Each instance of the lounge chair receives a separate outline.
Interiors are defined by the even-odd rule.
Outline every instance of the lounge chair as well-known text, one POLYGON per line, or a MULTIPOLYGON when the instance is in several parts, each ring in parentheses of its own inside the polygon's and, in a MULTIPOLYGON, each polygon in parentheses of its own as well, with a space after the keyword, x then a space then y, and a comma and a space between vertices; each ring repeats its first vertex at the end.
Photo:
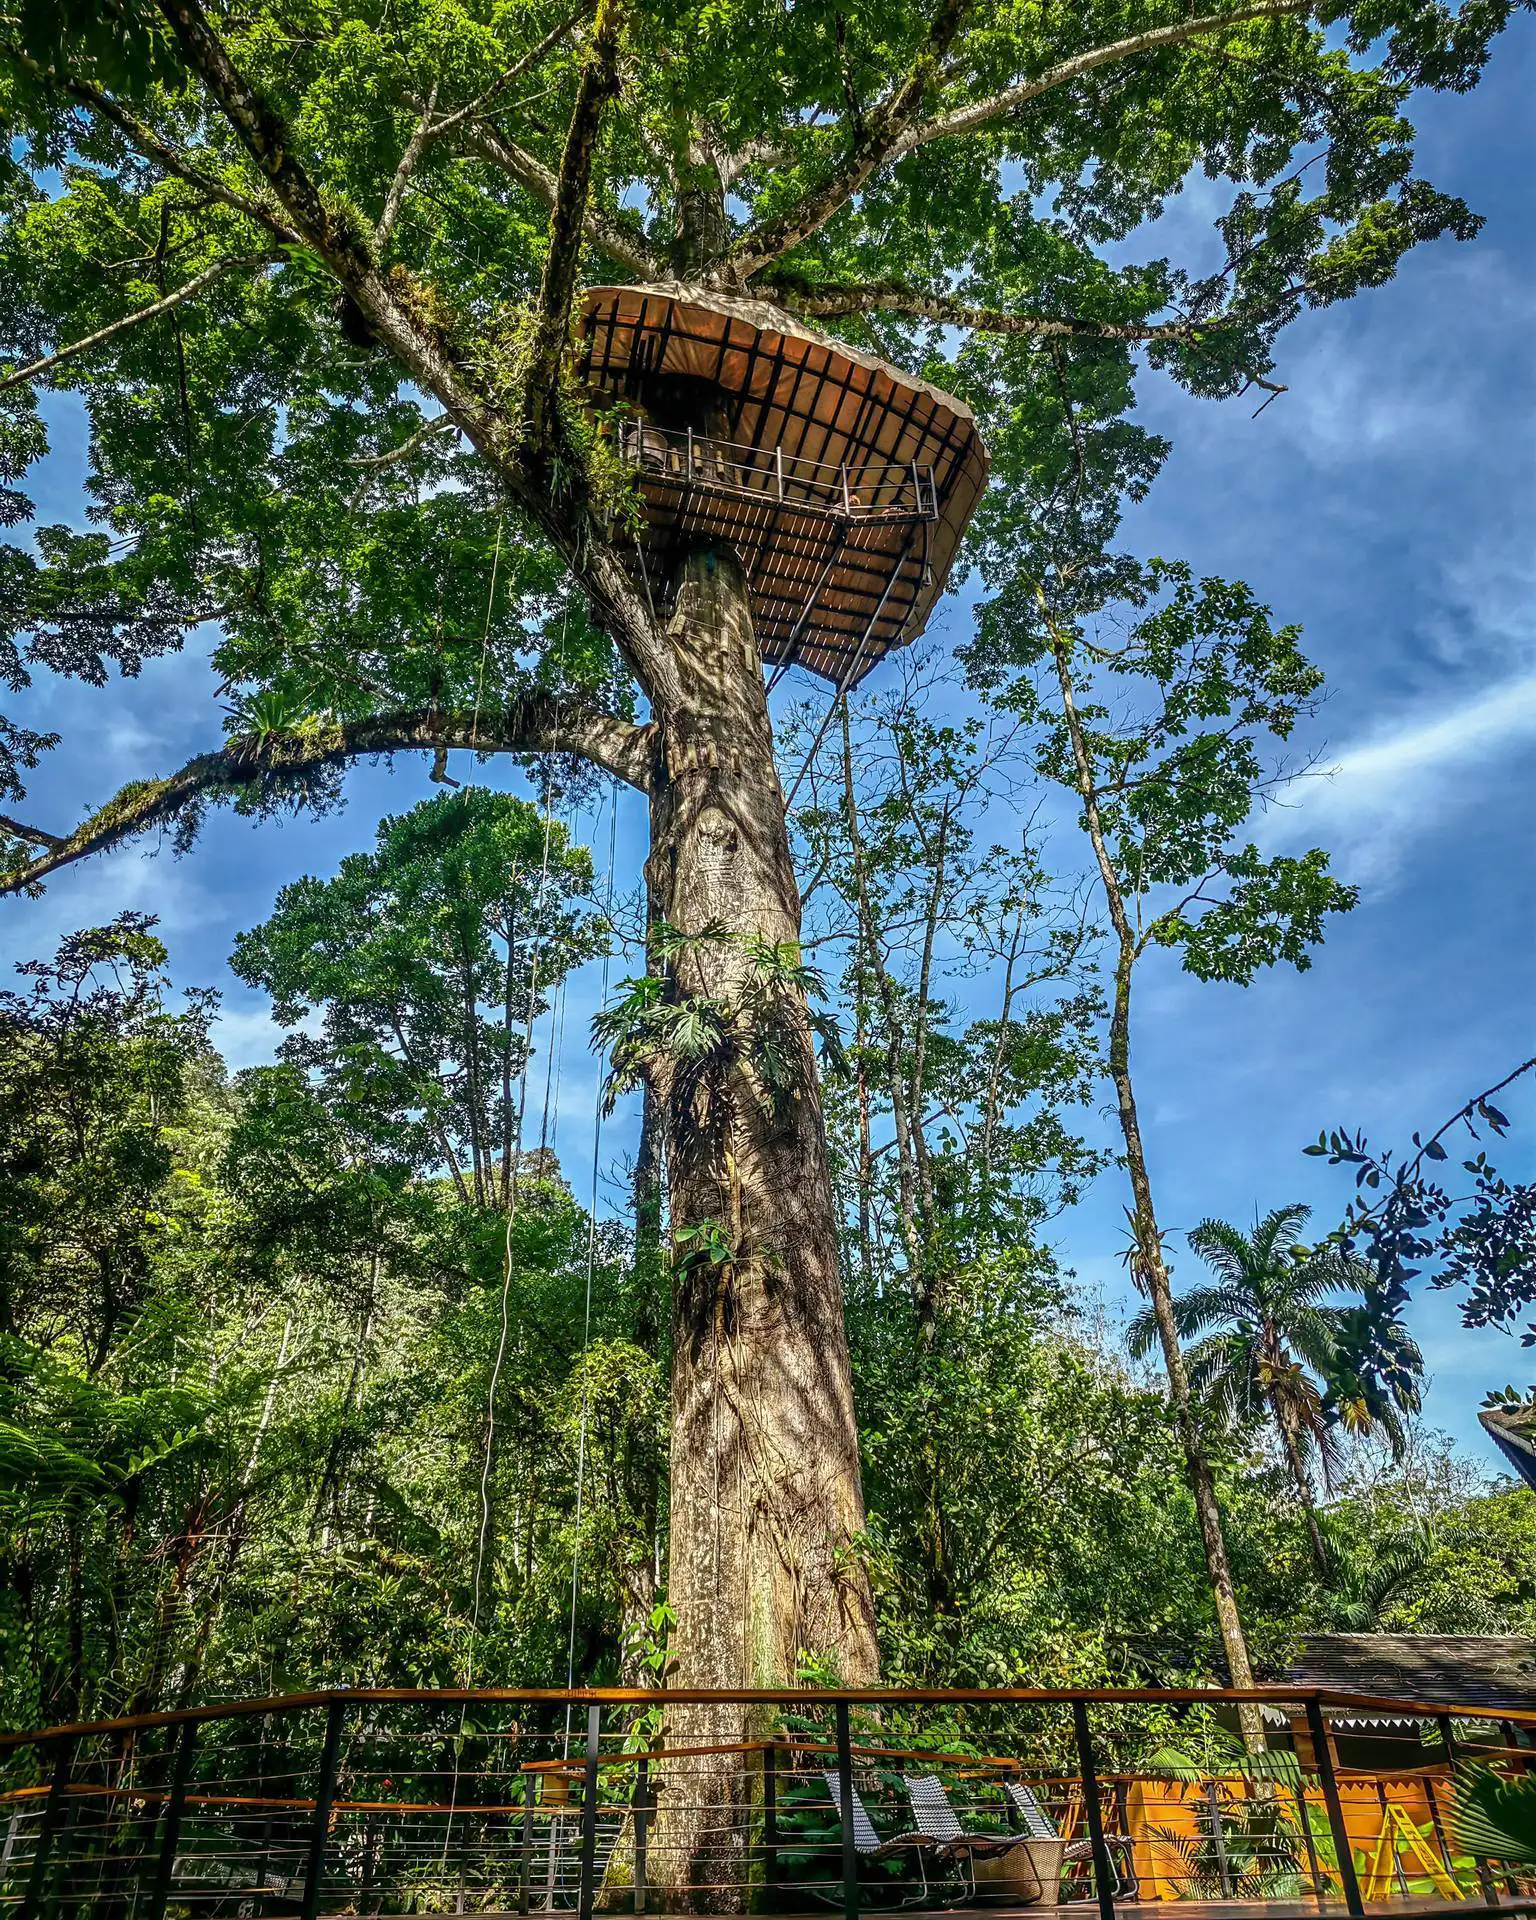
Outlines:
MULTIPOLYGON (((1070 1842, 1063 1838, 1049 1814, 1041 1805, 1032 1788, 1023 1781, 1004 1782, 1004 1789, 1020 1818, 1025 1836, 1031 1845, 1042 1849, 1057 1848, 1053 1864, 1048 1854, 1043 1852, 1040 1862, 1042 1881, 1054 1889, 1059 1887, 1062 1868, 1067 1862, 1076 1865, 1092 1861, 1092 1844, 1087 1838, 1070 1842)), ((1134 1892, 1134 1876, 1128 1872, 1126 1857, 1130 1844, 1125 1838, 1105 1836, 1114 1880, 1109 1890, 1112 1896, 1125 1896, 1134 1892)))
POLYGON ((933 1776, 903 1776, 917 1825, 930 1836, 940 1857, 958 1866, 969 1885, 971 1897, 1005 1900, 1019 1905, 1041 1900, 1048 1885, 1054 1889, 1059 1880, 1060 1866, 1058 1858, 1053 1877, 1041 1876, 1028 1837, 1012 1833, 969 1833, 964 1829, 940 1780, 933 1776))
MULTIPOLYGON (((882 1840, 856 1788, 850 1784, 853 1843, 861 1861, 880 1861, 902 1852, 911 1852, 916 1863, 919 1889, 913 1898, 919 1902, 927 1902, 928 1882, 925 1853, 937 1851, 933 1836, 916 1829, 882 1840)), ((823 1769, 823 1776, 830 1790, 833 1808, 841 1815, 843 1783, 837 1769, 823 1769)))

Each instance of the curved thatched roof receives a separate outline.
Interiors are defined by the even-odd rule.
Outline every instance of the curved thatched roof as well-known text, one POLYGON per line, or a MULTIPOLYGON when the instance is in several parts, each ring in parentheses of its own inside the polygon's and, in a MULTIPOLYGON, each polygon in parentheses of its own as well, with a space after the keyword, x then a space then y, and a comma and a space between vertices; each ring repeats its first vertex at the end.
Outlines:
POLYGON ((758 640, 767 661, 789 658, 835 681, 860 678, 890 648, 916 638, 943 588, 966 526, 987 482, 987 457, 968 407, 938 388, 807 326, 772 304, 670 283, 587 289, 578 328, 577 370, 596 401, 628 400, 638 417, 676 423, 692 397, 710 416, 698 429, 731 444, 728 460, 699 486, 693 464, 684 481, 659 458, 640 477, 646 504, 647 566, 662 576, 684 544, 710 536, 731 540, 748 571, 758 640))

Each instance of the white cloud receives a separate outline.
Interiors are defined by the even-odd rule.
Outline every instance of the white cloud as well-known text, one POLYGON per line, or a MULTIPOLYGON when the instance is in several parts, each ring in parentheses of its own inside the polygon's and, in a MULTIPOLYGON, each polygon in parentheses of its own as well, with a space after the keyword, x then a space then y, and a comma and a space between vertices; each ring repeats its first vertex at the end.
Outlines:
POLYGON ((213 1042, 232 1072, 250 1066, 269 1064, 290 1029, 279 1027, 266 1007, 255 1005, 248 1008, 222 1006, 213 1027, 213 1042))
POLYGON ((1391 883, 1409 843, 1487 797, 1491 787, 1506 776, 1515 749, 1536 736, 1536 674, 1535 670, 1507 680, 1452 707, 1427 714, 1421 706, 1397 724, 1344 747, 1321 778, 1311 775, 1295 782, 1271 822, 1271 837, 1288 843, 1326 831, 1338 856, 1337 864, 1350 878, 1379 887, 1391 883))

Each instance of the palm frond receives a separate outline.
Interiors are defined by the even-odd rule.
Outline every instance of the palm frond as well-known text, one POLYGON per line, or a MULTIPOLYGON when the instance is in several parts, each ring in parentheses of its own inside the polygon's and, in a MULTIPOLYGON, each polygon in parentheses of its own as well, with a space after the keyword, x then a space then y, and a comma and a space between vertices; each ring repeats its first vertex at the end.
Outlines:
POLYGON ((1230 1223, 1209 1217, 1186 1234, 1186 1242, 1202 1261, 1229 1283, 1251 1295, 1253 1248, 1248 1236, 1230 1223))

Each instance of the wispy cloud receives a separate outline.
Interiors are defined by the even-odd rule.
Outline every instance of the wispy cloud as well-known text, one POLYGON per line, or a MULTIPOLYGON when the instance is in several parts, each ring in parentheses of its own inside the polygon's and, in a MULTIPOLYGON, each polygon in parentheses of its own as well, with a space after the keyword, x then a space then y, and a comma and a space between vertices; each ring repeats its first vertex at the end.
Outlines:
POLYGON ((1392 727, 1369 734, 1324 757, 1322 772, 1297 779, 1270 820, 1270 838, 1285 844, 1324 833, 1348 877, 1379 890, 1393 883, 1407 850, 1428 832, 1463 826, 1465 811, 1487 800, 1525 758, 1522 750, 1536 735, 1536 670, 1506 680, 1447 709, 1426 713, 1422 704, 1392 727))

